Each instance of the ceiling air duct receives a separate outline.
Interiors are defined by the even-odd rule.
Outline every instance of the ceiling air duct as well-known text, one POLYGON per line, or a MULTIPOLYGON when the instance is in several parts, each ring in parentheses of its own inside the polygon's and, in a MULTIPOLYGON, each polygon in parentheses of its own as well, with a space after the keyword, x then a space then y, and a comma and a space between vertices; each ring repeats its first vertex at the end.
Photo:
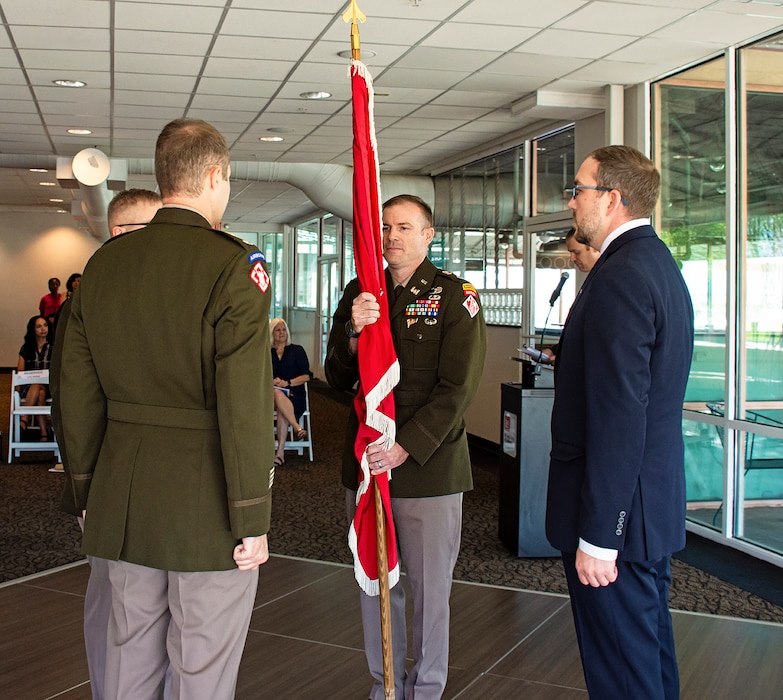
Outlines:
POLYGON ((107 208, 112 196, 108 189, 117 190, 124 189, 127 178, 127 162, 122 160, 110 160, 101 150, 94 148, 81 150, 72 159, 57 157, 56 176, 61 187, 73 190, 79 190, 82 198, 73 200, 72 213, 75 218, 85 220, 93 236, 99 240, 109 239, 109 231, 107 219, 107 208))
MULTIPOLYGON (((285 182, 303 191, 314 204, 320 208, 348 221, 353 221, 353 169, 349 166, 333 164, 269 162, 232 162, 232 180, 241 180, 275 182, 285 182)), ((432 178, 428 176, 406 175, 381 175, 381 193, 384 199, 403 193, 416 194, 431 203, 434 198, 434 187, 432 178)))

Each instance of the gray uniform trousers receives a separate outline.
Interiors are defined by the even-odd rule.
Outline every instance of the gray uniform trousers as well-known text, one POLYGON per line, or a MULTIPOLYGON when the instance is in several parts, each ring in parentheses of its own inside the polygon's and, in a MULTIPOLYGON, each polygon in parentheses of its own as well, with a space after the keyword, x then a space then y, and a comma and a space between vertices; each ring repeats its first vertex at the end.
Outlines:
POLYGON ((175 572, 155 569, 121 561, 108 561, 112 590, 112 607, 108 630, 106 666, 106 697, 127 700, 146 700, 163 698, 167 672, 170 663, 170 686, 166 695, 169 700, 230 700, 234 698, 238 670, 246 638, 258 583, 258 570, 248 571, 233 570, 197 572, 175 572))
MULTIPOLYGON (((402 581, 392 588, 390 594, 395 680, 395 696, 407 700, 440 700, 445 688, 448 672, 450 597, 453 571, 460 548, 462 515, 462 492, 443 496, 422 498, 392 498, 391 501, 401 565, 413 592, 412 648, 413 666, 406 675, 407 638, 405 610, 405 593, 402 581)), ((383 700, 383 663, 381 642, 379 597, 366 595, 360 589, 360 597, 366 656, 374 683, 369 695, 370 700, 383 700)), ((355 510, 355 491, 347 490, 346 502, 350 520, 355 510)))
POLYGON ((108 574, 108 560, 91 556, 87 557, 90 568, 90 574, 85 595, 84 608, 84 638, 93 700, 103 700, 106 696, 104 690, 106 659, 107 633, 111 607, 111 589, 108 574))
MULTIPOLYGON (((90 573, 85 594, 83 628, 92 700, 102 700, 106 697, 104 689, 106 658, 107 632, 111 608, 111 588, 108 575, 108 560, 88 555, 87 560, 90 567, 90 573)), ((84 529, 84 522, 81 516, 76 517, 82 533, 84 529)))

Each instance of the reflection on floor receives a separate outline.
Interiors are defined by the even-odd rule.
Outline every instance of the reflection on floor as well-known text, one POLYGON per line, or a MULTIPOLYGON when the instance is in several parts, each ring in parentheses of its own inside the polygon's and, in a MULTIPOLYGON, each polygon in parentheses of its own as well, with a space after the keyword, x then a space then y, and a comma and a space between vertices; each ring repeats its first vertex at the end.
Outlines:
MULTIPOLYGON (((352 569, 343 565, 275 556, 263 567, 256 606, 239 675, 237 698, 245 700, 315 697, 364 700, 370 685, 362 647, 362 636, 352 569)), ((519 698, 530 700, 587 700, 567 596, 456 582, 452 596, 451 670, 445 698, 480 700, 519 698)), ((82 609, 88 566, 82 563, 0 586, 0 698, 84 700, 91 698, 82 638, 82 609)), ((709 698, 716 700, 741 697, 747 700, 783 697, 783 679, 779 667, 783 651, 783 625, 679 612, 674 613, 683 700, 709 698)))
MULTIPOLYGON (((743 530, 740 539, 776 552, 783 552, 783 503, 777 502, 767 502, 763 504, 750 504, 745 507, 742 520, 743 530)), ((722 525, 723 510, 720 504, 709 507, 698 508, 691 504, 687 512, 688 519, 706 526, 719 532, 722 525)))

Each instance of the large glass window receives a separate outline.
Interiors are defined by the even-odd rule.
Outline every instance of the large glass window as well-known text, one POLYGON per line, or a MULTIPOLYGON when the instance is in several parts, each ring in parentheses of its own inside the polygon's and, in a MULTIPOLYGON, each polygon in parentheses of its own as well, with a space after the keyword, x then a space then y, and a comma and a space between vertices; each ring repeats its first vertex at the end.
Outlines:
POLYGON ((744 323, 745 408, 757 415, 779 418, 783 407, 783 101, 783 49, 779 42, 782 37, 776 37, 762 44, 745 49, 739 53, 741 117, 745 125, 744 138, 741 142, 740 213, 743 233, 744 293, 741 300, 744 323))
POLYGON ((783 552, 783 534, 781 508, 783 497, 783 439, 749 432, 741 434, 744 447, 743 454, 744 460, 737 475, 738 484, 736 490, 738 497, 739 509, 734 521, 734 535, 766 548, 783 552))
POLYGON ((688 419, 683 421, 683 433, 685 448, 685 462, 688 508, 688 518, 710 528, 720 529, 723 500, 724 456, 724 426, 717 423, 717 419, 715 424, 688 419))
POLYGON ((738 114, 739 118, 738 205, 740 271, 738 309, 741 321, 739 364, 740 368, 737 417, 747 423, 772 427, 767 435, 751 424, 742 435, 745 446, 737 470, 737 511, 733 522, 735 536, 783 553, 783 509, 780 505, 783 498, 783 184, 781 168, 783 159, 783 34, 738 52, 738 114))
POLYGON ((430 256, 434 263, 466 279, 479 289, 490 288, 506 289, 522 282, 522 263, 520 258, 515 260, 507 242, 502 243, 497 264, 494 249, 496 237, 494 229, 480 230, 437 230, 430 248, 430 256), (501 270, 501 279, 495 285, 496 273, 501 270))
MULTIPOLYGON (((435 263, 464 277, 481 290, 486 320, 491 325, 519 325, 527 319, 540 331, 550 311, 548 300, 563 271, 572 268, 565 244, 565 235, 571 218, 564 195, 565 188, 573 183, 575 173, 574 128, 569 126, 505 151, 466 165, 436 178, 435 185, 438 224, 429 255, 435 263), (536 295, 526 295, 525 290, 527 276, 536 295), (530 257, 531 272, 526 271, 525 257, 530 257), (523 306, 532 308, 528 314, 523 313, 523 306), (547 219, 550 223, 538 224, 540 219, 547 219)), ((576 276, 570 272, 570 278, 549 318, 555 327, 563 322, 574 296, 576 276)))
POLYGON ((508 289, 521 288, 523 281, 522 257, 519 253, 521 221, 523 210, 523 157, 524 149, 520 146, 477 161, 435 178, 435 192, 436 234, 430 249, 431 258, 435 264, 463 277, 480 289, 508 289))
POLYGON ((692 522, 721 532, 725 536, 783 554, 783 371, 783 132, 783 36, 776 36, 689 70, 654 85, 655 154, 662 176, 662 191, 656 218, 657 228, 680 265, 694 302, 696 332, 693 363, 686 398, 685 440, 688 517, 692 522), (736 67, 736 74, 728 75, 729 67, 736 67))
POLYGON ((564 198, 564 191, 574 183, 575 172, 574 128, 568 128, 544 136, 532 142, 533 171, 535 175, 532 182, 531 216, 560 212, 567 208, 567 202, 564 198))
POLYGON ((695 318, 695 341, 694 358, 686 398, 689 403, 725 400, 726 316, 726 212, 725 59, 720 59, 698 67, 658 84, 655 92, 658 121, 657 157, 662 183, 657 224, 661 238, 667 243, 680 267, 692 296, 695 318))
POLYGON ((319 238, 319 219, 314 219, 297 226, 295 232, 295 264, 296 268, 295 305, 300 308, 317 309, 318 252, 319 238))
POLYGON ((356 272, 354 256, 353 237, 353 227, 352 222, 344 221, 343 226, 344 235, 343 238, 343 274, 342 285, 343 287, 356 276, 356 272))
POLYGON ((321 254, 325 256, 330 255, 336 255, 338 252, 338 241, 339 227, 341 220, 333 215, 328 215, 322 218, 321 254))

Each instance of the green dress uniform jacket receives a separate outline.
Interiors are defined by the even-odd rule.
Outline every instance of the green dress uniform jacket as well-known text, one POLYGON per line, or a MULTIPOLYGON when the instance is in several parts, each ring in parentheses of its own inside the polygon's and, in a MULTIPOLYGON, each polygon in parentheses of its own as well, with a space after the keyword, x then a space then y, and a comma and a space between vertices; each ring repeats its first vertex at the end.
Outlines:
POLYGON ((241 537, 265 535, 270 523, 274 441, 268 322, 271 293, 262 255, 255 247, 211 228, 203 217, 190 209, 162 208, 147 227, 111 239, 91 257, 73 300, 63 350, 60 390, 63 428, 77 508, 86 510, 83 550, 89 555, 172 571, 214 571, 234 569, 233 549, 241 537))
MULTIPOLYGON (((486 328, 475 287, 448 272, 437 268, 426 258, 396 299, 390 272, 385 273, 389 294, 391 330, 400 365, 400 381, 394 391, 397 433, 396 440, 411 456, 391 472, 391 497, 414 498, 439 496, 473 489, 467 438, 463 415, 474 396, 482 376, 486 351, 486 328)), ((358 281, 353 279, 347 286, 335 314, 328 344, 325 372, 329 385, 338 390, 349 390, 358 380, 357 357, 350 354, 345 327, 350 318, 353 300, 360 292, 358 281)), ((341 477, 345 487, 356 490, 358 482, 359 465, 355 458, 353 448, 358 428, 357 416, 353 410, 350 415, 341 477)))
POLYGON ((60 392, 59 387, 62 362, 62 348, 70 315, 71 299, 69 296, 61 305, 57 315, 57 323, 50 364, 50 390, 52 398, 52 412, 51 416, 53 428, 56 436, 62 464, 65 472, 66 478, 61 499, 61 509, 65 512, 75 516, 81 516, 81 512, 76 505, 70 477, 70 469, 65 442, 62 436, 62 415, 60 405, 60 392))

